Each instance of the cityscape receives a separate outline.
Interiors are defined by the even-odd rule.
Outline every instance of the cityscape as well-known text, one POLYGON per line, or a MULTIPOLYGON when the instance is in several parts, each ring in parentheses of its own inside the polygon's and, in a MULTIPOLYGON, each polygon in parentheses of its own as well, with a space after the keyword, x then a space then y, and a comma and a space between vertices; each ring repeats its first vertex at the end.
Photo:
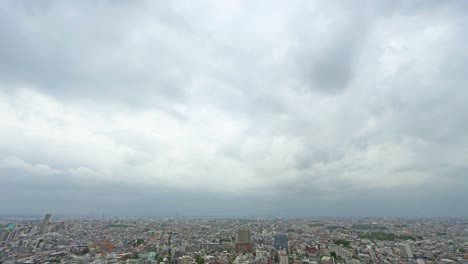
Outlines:
POLYGON ((468 221, 463 219, 397 218, 324 218, 320 219, 306 218, 301 219, 259 218, 219 218, 193 219, 179 216, 168 218, 140 218, 108 217, 78 218, 53 217, 49 213, 43 218, 0 218, 0 263, 8 264, 63 263, 108 263, 213 264, 358 264, 383 263, 394 264, 413 263, 417 264, 444 263, 468 263, 468 221))
POLYGON ((468 0, 0 0, 0 264, 451 264, 468 264, 468 0))

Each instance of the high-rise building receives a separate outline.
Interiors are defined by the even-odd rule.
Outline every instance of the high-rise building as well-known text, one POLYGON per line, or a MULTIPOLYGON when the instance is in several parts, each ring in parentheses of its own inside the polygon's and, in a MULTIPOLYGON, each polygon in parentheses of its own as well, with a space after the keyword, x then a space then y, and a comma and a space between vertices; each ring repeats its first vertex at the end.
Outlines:
POLYGON ((413 258, 413 256, 411 248, 408 244, 399 244, 398 246, 400 250, 400 256, 406 258, 413 258))
POLYGON ((251 231, 248 229, 238 229, 236 235, 235 248, 236 252, 252 252, 252 246, 251 231))
POLYGON ((237 231, 236 238, 236 242, 251 242, 251 231, 248 229, 238 229, 237 231))
POLYGON ((9 230, 9 232, 8 236, 6 240, 10 240, 14 239, 15 235, 16 235, 18 230, 9 230))
POLYGON ((43 234, 47 227, 49 223, 51 216, 51 214, 46 214, 42 224, 40 228, 39 234, 43 234))
POLYGON ((288 237, 284 234, 276 234, 274 237, 274 242, 273 246, 276 250, 280 250, 283 249, 287 251, 288 251, 288 237))

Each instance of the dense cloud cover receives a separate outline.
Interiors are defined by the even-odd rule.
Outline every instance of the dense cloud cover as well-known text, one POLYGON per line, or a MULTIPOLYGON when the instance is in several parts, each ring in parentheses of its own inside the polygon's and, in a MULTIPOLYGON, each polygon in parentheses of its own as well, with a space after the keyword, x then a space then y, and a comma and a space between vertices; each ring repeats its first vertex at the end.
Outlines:
POLYGON ((463 1, 157 1, 1 1, 0 10, 0 214, 82 214, 173 215, 177 212, 183 215, 241 216, 250 215, 287 216, 467 216, 465 203, 468 199, 468 51, 466 39, 468 5, 463 1))

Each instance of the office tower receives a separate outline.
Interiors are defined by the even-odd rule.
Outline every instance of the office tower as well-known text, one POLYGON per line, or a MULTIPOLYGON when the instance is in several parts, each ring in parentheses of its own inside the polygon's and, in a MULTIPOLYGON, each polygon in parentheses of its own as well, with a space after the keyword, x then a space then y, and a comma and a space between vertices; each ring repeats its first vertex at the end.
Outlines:
POLYGON ((279 250, 284 249, 284 250, 288 251, 288 238, 286 235, 282 234, 276 234, 274 237, 274 242, 273 247, 277 250, 279 250))
POLYGON ((43 234, 47 227, 49 223, 51 216, 51 214, 46 214, 45 218, 44 219, 40 229, 39 234, 43 234))
POLYGON ((251 242, 251 234, 250 230, 246 229, 241 229, 237 230, 236 238, 236 242, 251 242))
POLYGON ((9 233, 6 239, 8 242, 8 240, 12 240, 16 234, 17 230, 9 230, 9 233))
POLYGON ((236 252, 252 252, 252 243, 251 234, 250 230, 246 229, 238 229, 236 235, 235 248, 236 252))
POLYGON ((412 250, 408 244, 399 244, 398 246, 400 250, 400 256, 406 258, 413 258, 412 250))
POLYGON ((37 233, 37 228, 39 228, 35 225, 33 226, 31 226, 30 231, 30 233, 29 231, 30 235, 33 235, 37 233))

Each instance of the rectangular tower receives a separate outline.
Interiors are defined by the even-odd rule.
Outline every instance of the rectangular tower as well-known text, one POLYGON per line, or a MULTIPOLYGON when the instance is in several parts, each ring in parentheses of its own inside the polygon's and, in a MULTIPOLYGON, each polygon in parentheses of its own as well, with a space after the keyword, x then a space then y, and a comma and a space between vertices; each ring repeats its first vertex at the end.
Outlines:
POLYGON ((51 216, 51 214, 46 214, 42 224, 40 228, 40 230, 39 234, 43 234, 47 227, 49 223, 51 216))
POLYGON ((235 248, 236 252, 252 252, 252 246, 251 231, 248 229, 238 229, 236 235, 235 248))

